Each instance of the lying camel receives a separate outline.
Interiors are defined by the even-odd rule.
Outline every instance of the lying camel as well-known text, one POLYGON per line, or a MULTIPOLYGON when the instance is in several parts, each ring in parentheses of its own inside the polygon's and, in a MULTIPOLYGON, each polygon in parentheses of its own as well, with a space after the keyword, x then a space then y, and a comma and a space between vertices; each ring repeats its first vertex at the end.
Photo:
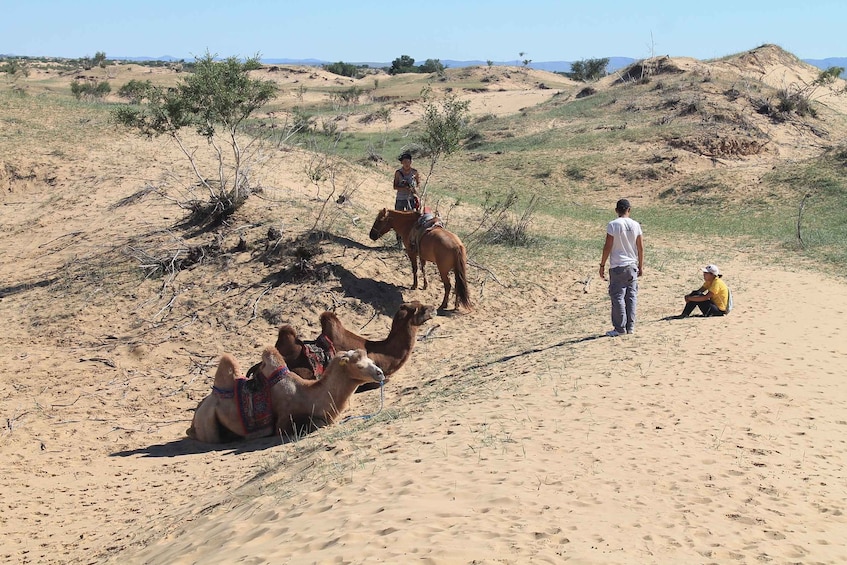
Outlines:
MULTIPOLYGON (((359 386, 365 383, 379 385, 385 381, 384 372, 367 355, 364 349, 351 349, 338 354, 332 359, 319 380, 306 380, 292 373, 271 390, 273 408, 276 419, 276 431, 290 439, 295 439, 304 434, 334 423, 338 417, 349 405, 349 399, 359 386)), ((272 364, 285 364, 284 359, 279 356, 273 358, 272 364)), ((268 348, 275 354, 276 349, 268 348)), ((264 371, 271 371, 270 367, 264 371)))
POLYGON ((236 359, 228 354, 222 355, 215 376, 212 394, 203 399, 196 410, 190 427, 186 433, 190 438, 209 443, 221 443, 240 438, 265 437, 279 433, 294 437, 332 423, 347 406, 356 387, 365 382, 381 382, 385 375, 366 355, 364 350, 345 351, 332 359, 320 381, 309 381, 288 370, 284 358, 273 346, 264 350, 258 370, 252 379, 244 379, 236 359))
POLYGON ((207 443, 223 443, 240 438, 262 437, 273 433, 273 418, 270 401, 270 388, 278 383, 287 373, 287 369, 282 367, 272 353, 266 349, 252 379, 245 379, 236 360, 232 355, 225 353, 221 356, 215 375, 211 394, 202 400, 195 411, 191 426, 186 432, 189 437, 207 443), (241 399, 249 405, 249 413, 245 413, 241 399))
MULTIPOLYGON (((365 349, 372 360, 382 369, 386 376, 385 382, 389 381, 388 377, 401 368, 409 358, 414 347, 419 326, 437 315, 437 311, 434 307, 425 305, 416 301, 401 304, 393 319, 391 329, 387 338, 380 341, 369 340, 346 329, 334 313, 326 311, 320 316, 322 335, 329 339, 337 349, 365 349)), ((361 386, 359 391, 374 389, 376 387, 370 383, 361 386)))
MULTIPOLYGON (((365 349, 370 357, 384 372, 387 377, 397 371, 408 359, 414 346, 416 336, 419 326, 437 315, 437 310, 431 306, 426 306, 417 301, 401 304, 393 319, 391 329, 386 339, 379 341, 369 340, 347 330, 334 313, 326 311, 320 317, 322 332, 313 345, 300 340, 292 326, 286 324, 279 328, 276 348, 283 356, 290 370, 305 379, 319 378, 321 369, 320 349, 331 357, 336 350, 365 349)), ((247 375, 253 374, 258 368, 257 364, 247 375)))

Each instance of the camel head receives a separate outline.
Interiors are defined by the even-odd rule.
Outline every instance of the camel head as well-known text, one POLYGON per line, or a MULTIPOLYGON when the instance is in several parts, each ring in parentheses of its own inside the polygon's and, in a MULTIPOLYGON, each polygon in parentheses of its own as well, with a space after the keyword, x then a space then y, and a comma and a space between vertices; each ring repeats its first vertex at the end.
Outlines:
POLYGON ((403 323, 407 323, 413 326, 421 326, 426 322, 437 316, 437 310, 434 306, 425 305, 418 301, 413 301, 401 304, 395 317, 395 321, 399 321, 403 323))
POLYGON ((391 218, 387 209, 383 208, 378 214, 369 234, 370 240, 371 238, 374 242, 393 228, 391 218))
POLYGON ((262 360, 260 364, 260 371, 267 379, 271 378, 274 373, 281 368, 287 367, 285 360, 278 350, 272 346, 268 346, 263 351, 262 356, 262 360))
POLYGON ((344 369, 351 380, 357 381, 365 383, 370 382, 380 383, 385 380, 385 376, 383 372, 367 355, 366 351, 362 349, 343 351, 332 360, 344 369))

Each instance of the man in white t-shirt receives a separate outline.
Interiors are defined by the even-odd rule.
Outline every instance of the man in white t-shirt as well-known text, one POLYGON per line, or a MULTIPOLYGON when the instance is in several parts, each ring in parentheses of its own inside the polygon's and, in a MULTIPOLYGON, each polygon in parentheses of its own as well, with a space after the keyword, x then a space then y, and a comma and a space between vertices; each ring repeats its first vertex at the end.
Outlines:
POLYGON ((640 224, 630 218, 631 205, 627 199, 620 199, 615 206, 618 218, 608 223, 605 243, 603 248, 599 271, 600 277, 606 280, 605 267, 609 259, 609 293, 611 300, 611 319, 614 329, 605 334, 610 337, 633 333, 636 320, 638 280, 643 271, 643 251, 642 230, 640 224))

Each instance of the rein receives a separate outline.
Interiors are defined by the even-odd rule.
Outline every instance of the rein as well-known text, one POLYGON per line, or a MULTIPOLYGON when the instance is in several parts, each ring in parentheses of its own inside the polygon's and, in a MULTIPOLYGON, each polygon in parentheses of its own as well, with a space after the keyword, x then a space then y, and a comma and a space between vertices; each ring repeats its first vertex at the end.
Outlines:
POLYGON ((339 423, 342 424, 355 419, 369 420, 377 415, 382 411, 384 404, 384 380, 379 383, 380 385, 380 405, 377 411, 371 414, 362 415, 348 416, 341 420, 339 423))
POLYGON ((212 386, 213 393, 222 398, 227 399, 234 398, 234 389, 222 389, 215 386, 212 386))

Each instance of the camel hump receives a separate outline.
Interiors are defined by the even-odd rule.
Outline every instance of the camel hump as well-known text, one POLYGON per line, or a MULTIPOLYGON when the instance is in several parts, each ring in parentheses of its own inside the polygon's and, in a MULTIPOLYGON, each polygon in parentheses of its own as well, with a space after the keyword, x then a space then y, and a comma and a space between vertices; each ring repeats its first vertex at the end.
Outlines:
POLYGON ((339 319, 335 313, 329 311, 325 311, 320 315, 319 319, 322 330, 326 330, 327 327, 331 324, 335 324, 339 323, 339 319))
POLYGON ((269 365, 276 367, 280 366, 285 365, 285 361, 283 357, 279 352, 276 347, 272 346, 268 346, 263 349, 262 357, 263 361, 269 365))
POLYGON ((222 353, 220 357, 220 362, 225 362, 231 365, 237 366, 237 362, 232 354, 228 353, 222 353))
POLYGON ((289 324, 285 324, 280 327, 278 333, 278 337, 281 338, 284 336, 290 336, 294 338, 294 339, 298 339, 297 333, 295 329, 289 324))

